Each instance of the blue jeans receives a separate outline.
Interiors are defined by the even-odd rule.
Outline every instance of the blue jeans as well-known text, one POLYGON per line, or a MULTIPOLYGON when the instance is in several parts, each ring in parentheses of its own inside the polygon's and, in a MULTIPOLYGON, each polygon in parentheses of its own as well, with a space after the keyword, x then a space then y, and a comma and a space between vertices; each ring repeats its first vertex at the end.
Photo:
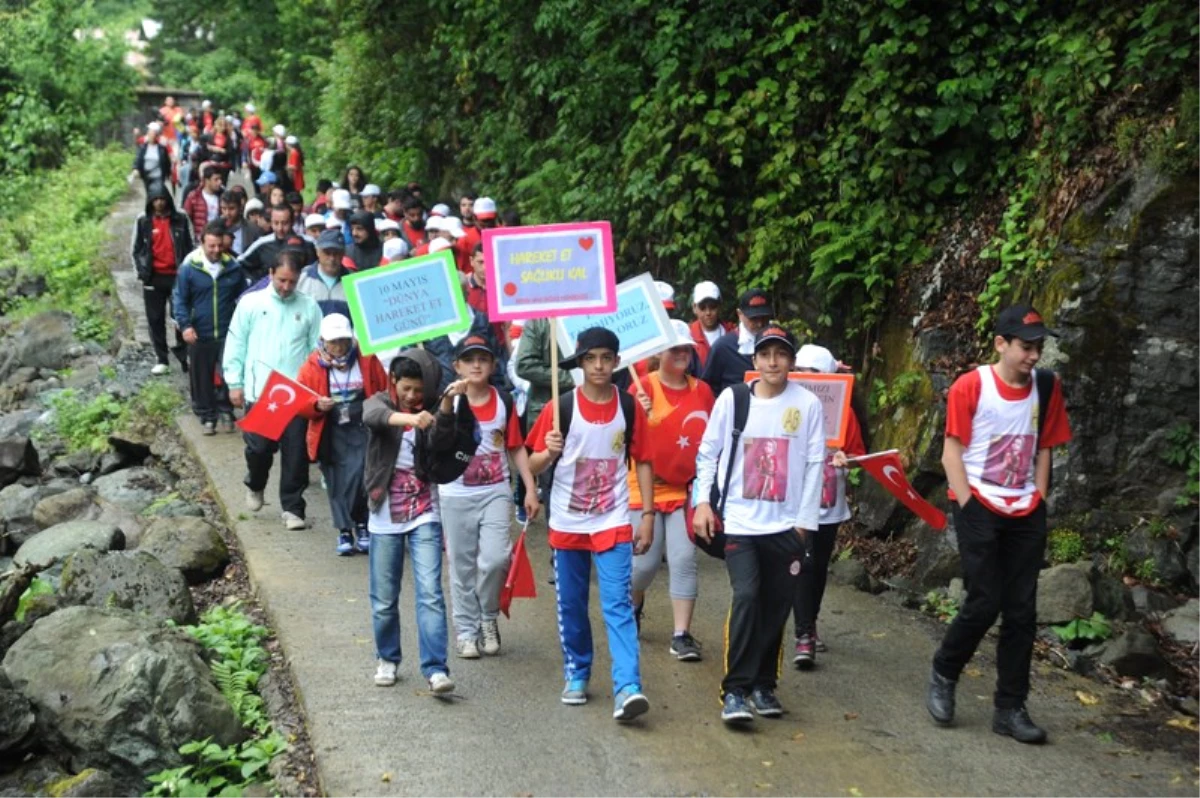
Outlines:
POLYGON ((592 632, 588 616, 589 588, 591 564, 595 559, 602 611, 607 631, 612 667, 614 693, 630 685, 640 685, 638 639, 631 594, 632 568, 632 543, 622 543, 607 551, 594 554, 585 550, 554 550, 554 559, 559 629, 564 659, 564 676, 566 680, 590 678, 593 655, 592 632))
POLYGON ((396 663, 402 661, 398 604, 406 551, 411 558, 415 580, 415 598, 421 673, 427 679, 434 673, 449 673, 447 662, 447 613, 443 595, 441 575, 443 549, 441 524, 432 521, 402 535, 384 534, 372 535, 369 553, 369 590, 377 658, 396 663))

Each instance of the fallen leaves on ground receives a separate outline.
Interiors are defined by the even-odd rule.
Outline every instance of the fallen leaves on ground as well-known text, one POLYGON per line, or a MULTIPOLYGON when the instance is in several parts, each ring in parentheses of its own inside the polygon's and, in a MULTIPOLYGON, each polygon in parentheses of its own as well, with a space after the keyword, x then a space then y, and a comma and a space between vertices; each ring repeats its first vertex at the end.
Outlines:
POLYGON ((773 766, 773 761, 769 760, 763 760, 762 763, 763 766, 769 768, 773 766))
POLYGON ((1075 695, 1080 703, 1086 706, 1094 706, 1100 703, 1100 698, 1097 696, 1082 690, 1076 690, 1075 695))
POLYGON ((851 721, 856 719, 859 717, 859 713, 855 712, 846 712, 844 715, 844 719, 847 721, 851 721))
POLYGON ((862 798, 862 792, 856 787, 849 787, 847 793, 855 798, 862 798))
POLYGON ((978 668, 971 667, 964 670, 965 675, 972 678, 979 678, 983 675, 982 671, 978 668))
POLYGON ((796 742, 801 742, 805 739, 806 735, 804 732, 797 732, 792 735, 792 740, 796 742))
POLYGON ((381 774, 381 782, 386 783, 390 783, 392 780, 392 774, 389 772, 385 772, 381 774))
POLYGON ((1187 731, 1194 732, 1200 731, 1200 725, 1195 718, 1189 717, 1177 717, 1167 721, 1166 725, 1175 728, 1187 731))

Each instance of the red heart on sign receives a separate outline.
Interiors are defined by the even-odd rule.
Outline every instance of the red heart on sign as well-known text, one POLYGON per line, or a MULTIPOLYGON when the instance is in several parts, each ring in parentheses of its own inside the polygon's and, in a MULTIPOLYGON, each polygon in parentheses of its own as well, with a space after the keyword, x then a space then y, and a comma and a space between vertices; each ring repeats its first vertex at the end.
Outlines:
POLYGON ((594 243, 594 240, 590 238, 580 238, 578 242, 582 249, 589 252, 594 243))

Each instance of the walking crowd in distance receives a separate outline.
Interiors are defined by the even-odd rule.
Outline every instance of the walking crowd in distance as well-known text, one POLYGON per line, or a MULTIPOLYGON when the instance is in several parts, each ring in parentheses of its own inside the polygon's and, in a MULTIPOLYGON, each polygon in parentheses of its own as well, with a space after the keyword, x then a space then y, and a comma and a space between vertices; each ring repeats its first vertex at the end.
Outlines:
MULTIPOLYGON (((368 555, 376 686, 394 685, 402 659, 398 600, 406 559, 414 576, 419 669, 434 696, 454 692, 449 656, 469 660, 501 654, 500 603, 512 551, 511 531, 544 513, 548 531, 563 667, 562 704, 588 703, 595 649, 588 612, 591 571, 595 568, 610 658, 614 719, 627 721, 650 710, 641 675, 640 625, 658 571, 665 562, 673 629, 670 656, 692 663, 705 655, 690 627, 700 592, 697 551, 723 558, 733 595, 725 632, 720 719, 733 726, 784 714, 776 690, 788 618, 793 618, 793 665, 804 671, 830 652, 817 627, 837 530, 852 514, 847 498, 847 469, 865 453, 866 420, 851 412, 844 447, 826 447, 821 402, 790 375, 846 371, 829 348, 799 341, 777 318, 769 294, 751 288, 729 303, 716 281, 692 285, 690 307, 677 307, 675 286, 655 283, 678 343, 645 362, 622 363, 619 336, 600 326, 583 331, 555 368, 549 319, 491 322, 481 232, 521 224, 517 212, 467 190, 447 202, 432 201, 415 181, 383 189, 353 164, 336 180, 307 181, 302 144, 279 123, 267 133, 251 102, 242 117, 214 110, 211 101, 185 111, 168 98, 138 141, 134 167, 148 199, 133 229, 132 257, 143 288, 158 376, 169 373, 172 356, 188 375, 192 409, 207 435, 235 432, 235 415, 293 388, 270 383, 273 371, 297 381, 314 395, 276 440, 243 431, 247 508, 261 512, 269 474, 278 454, 280 522, 290 531, 308 529, 309 465, 317 463, 332 516, 331 547, 336 556, 368 555), (357 345, 342 280, 348 275, 442 250, 452 253, 471 318, 470 329, 397 351, 365 356, 357 345), (470 461, 448 469, 444 459, 463 423, 479 437, 470 461), (442 562, 448 564, 452 614, 442 593, 442 562), (242 174, 254 195, 230 179, 242 174)), ((1001 618, 993 730, 1030 744, 1047 738, 1027 713, 1038 568, 1046 541, 1050 451, 1071 438, 1059 380, 1037 364, 1049 330, 1032 307, 1016 305, 998 314, 993 342, 997 360, 959 377, 949 392, 943 459, 968 593, 933 660, 925 704, 935 723, 953 723, 957 680, 989 628, 1001 618)))

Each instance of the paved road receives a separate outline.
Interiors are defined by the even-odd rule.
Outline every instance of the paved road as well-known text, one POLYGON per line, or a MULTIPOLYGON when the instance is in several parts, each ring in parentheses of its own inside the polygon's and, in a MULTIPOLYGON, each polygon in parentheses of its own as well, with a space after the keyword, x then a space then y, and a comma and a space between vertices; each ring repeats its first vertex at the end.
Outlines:
MULTIPOLYGON (((1051 745, 1027 748, 990 732, 991 656, 980 656, 960 686, 960 725, 950 730, 933 727, 922 706, 924 679, 940 627, 928 619, 876 597, 833 586, 821 627, 831 649, 812 673, 784 672, 779 693, 789 713, 778 721, 758 721, 749 731, 726 730, 717 718, 722 629, 730 592, 721 564, 702 556, 696 634, 707 645, 705 662, 685 665, 669 657, 670 611, 662 574, 649 599, 642 639, 643 682, 653 708, 641 721, 624 727, 612 721, 603 625, 592 601, 598 652, 592 702, 583 708, 560 705, 561 666, 543 526, 531 527, 531 552, 540 596, 515 603, 513 620, 502 622, 503 654, 496 658, 450 662, 458 693, 450 701, 430 697, 416 667, 412 586, 406 579, 401 600, 404 661, 399 683, 391 689, 372 686, 374 660, 367 594, 367 557, 335 558, 328 509, 314 467, 308 498, 313 530, 287 533, 281 525, 275 479, 267 489, 268 505, 254 515, 245 511, 241 446, 238 435, 201 436, 195 418, 179 418, 184 436, 206 468, 243 549, 253 582, 283 644, 307 717, 324 789, 331 795, 546 794, 754 795, 873 794, 1196 795, 1195 761, 1179 754, 1123 746, 1123 729, 1143 722, 1140 711, 1121 692, 1039 665, 1034 676, 1033 716, 1051 731, 1051 745), (1073 694, 1080 688, 1102 697, 1099 706, 1083 707, 1073 694)), ((1162 729, 1164 742, 1181 731, 1162 729)))

